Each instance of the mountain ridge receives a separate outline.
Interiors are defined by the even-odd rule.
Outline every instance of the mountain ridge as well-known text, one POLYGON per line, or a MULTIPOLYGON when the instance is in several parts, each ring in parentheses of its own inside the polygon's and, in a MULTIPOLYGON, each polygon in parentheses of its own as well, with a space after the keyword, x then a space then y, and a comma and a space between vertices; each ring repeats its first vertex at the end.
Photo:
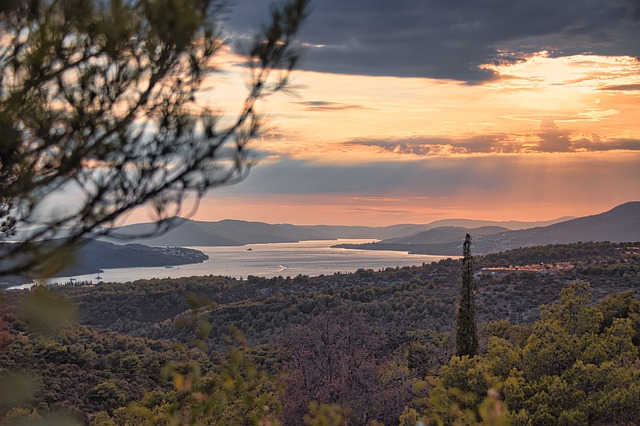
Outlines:
MULTIPOLYGON (((617 206, 605 212, 573 219, 541 227, 536 227, 520 230, 506 230, 490 234, 483 232, 473 233, 474 229, 466 229, 474 238, 474 253, 485 254, 517 248, 540 245, 563 244, 592 241, 627 242, 633 242, 640 241, 640 201, 632 201, 617 206)), ((396 239, 386 239, 376 243, 353 245, 343 244, 336 247, 359 249, 406 251, 418 254, 445 255, 460 255, 463 238, 462 227, 450 240, 446 241, 434 239, 432 234, 417 234, 408 237, 396 239)), ((443 228, 435 228, 437 232, 443 228)))
MULTIPOLYGON (((262 222, 227 219, 215 222, 198 221, 182 218, 176 218, 178 224, 163 235, 148 237, 135 237, 139 235, 148 234, 154 227, 153 223, 134 224, 115 228, 113 233, 126 237, 126 241, 155 246, 237 246, 249 244, 298 242, 308 240, 367 239, 380 240, 407 237, 421 232, 425 232, 443 226, 459 227, 463 224, 473 228, 488 226, 497 226, 510 230, 555 223, 566 219, 566 217, 547 221, 532 222, 512 221, 492 221, 465 219, 450 219, 440 220, 426 224, 399 224, 381 227, 337 225, 310 225, 270 224, 262 222)), ((98 239, 115 243, 121 243, 123 239, 104 237, 98 239)))

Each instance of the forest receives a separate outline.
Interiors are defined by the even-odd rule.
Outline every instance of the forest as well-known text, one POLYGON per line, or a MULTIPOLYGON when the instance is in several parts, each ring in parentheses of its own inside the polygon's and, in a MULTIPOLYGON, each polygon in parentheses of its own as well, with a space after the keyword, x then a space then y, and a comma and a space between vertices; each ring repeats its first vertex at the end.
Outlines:
POLYGON ((213 276, 145 281, 0 293, 0 417, 2 424, 80 424, 103 425, 155 424, 414 425, 589 425, 638 424, 640 420, 640 243, 588 243, 523 248, 474 258, 475 296, 480 347, 478 356, 455 356, 455 327, 462 273, 460 260, 449 259, 420 266, 318 276, 237 279, 213 276), (482 273, 484 269, 535 265, 540 272, 522 270, 496 275, 482 273), (570 267, 552 268, 562 262, 570 267))

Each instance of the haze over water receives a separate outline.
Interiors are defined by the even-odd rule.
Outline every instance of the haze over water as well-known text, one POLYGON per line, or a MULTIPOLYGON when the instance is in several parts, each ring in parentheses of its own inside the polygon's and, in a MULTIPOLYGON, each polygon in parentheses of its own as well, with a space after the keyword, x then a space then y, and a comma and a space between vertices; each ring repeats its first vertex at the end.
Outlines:
MULTIPOLYGON (((330 247, 342 243, 364 243, 372 240, 350 239, 337 240, 307 241, 295 243, 254 244, 244 246, 206 247, 190 247, 202 251, 210 257, 205 263, 176 266, 171 268, 163 267, 131 268, 105 269, 100 275, 104 282, 125 282, 143 279, 215 275, 245 278, 249 275, 268 277, 306 275, 310 276, 329 275, 339 272, 353 272, 360 268, 377 270, 389 267, 419 265, 442 259, 449 256, 412 255, 404 252, 352 250, 330 247)), ((50 278, 49 283, 63 283, 72 278, 82 281, 91 281, 95 283, 97 274, 90 274, 71 277, 50 278)))

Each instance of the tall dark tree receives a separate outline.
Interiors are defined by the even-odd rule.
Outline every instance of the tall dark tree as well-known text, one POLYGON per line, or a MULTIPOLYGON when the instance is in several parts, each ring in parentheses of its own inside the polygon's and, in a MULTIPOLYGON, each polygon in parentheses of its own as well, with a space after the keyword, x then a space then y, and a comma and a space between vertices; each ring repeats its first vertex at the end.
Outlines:
POLYGON ((473 277, 473 258, 471 254, 471 236, 467 233, 463 246, 462 273, 461 298, 460 298, 456 328, 456 354, 459 356, 474 356, 478 354, 478 340, 476 320, 476 310, 474 297, 477 287, 473 277))

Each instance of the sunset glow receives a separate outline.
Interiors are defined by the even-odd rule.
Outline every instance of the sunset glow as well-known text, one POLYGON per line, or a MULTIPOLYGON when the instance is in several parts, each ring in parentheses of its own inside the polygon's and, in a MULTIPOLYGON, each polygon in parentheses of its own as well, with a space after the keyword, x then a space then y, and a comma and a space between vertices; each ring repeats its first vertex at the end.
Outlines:
MULTIPOLYGON (((318 58, 352 49, 355 53, 363 46, 350 39, 338 44, 318 29, 332 11, 321 2, 310 18, 310 31, 302 34, 306 60, 292 78, 293 96, 279 94, 259 104, 266 120, 263 134, 251 146, 261 159, 247 179, 238 185, 216 189, 206 196, 194 217, 199 220, 242 219, 274 223, 380 225, 399 223, 423 223, 450 217, 503 220, 539 220, 599 213, 627 201, 640 199, 640 60, 633 53, 607 52, 607 44, 597 42, 592 53, 587 40, 577 37, 572 43, 583 46, 582 53, 565 53, 545 46, 568 44, 572 36, 564 30, 543 37, 522 34, 517 46, 513 40, 495 41, 495 55, 469 67, 468 77, 452 58, 429 44, 446 43, 447 32, 423 47, 433 57, 421 59, 419 50, 397 59, 410 67, 423 66, 424 78, 393 64, 394 53, 380 45, 380 55, 389 57, 388 68, 376 68, 364 58, 349 69, 341 62, 320 64, 318 58), (442 76, 450 69, 451 78, 442 76)), ((209 91, 199 97, 202 104, 232 113, 242 99, 243 61, 228 49, 219 64, 226 72, 212 77, 209 91)), ((610 29, 623 45, 638 30, 634 24, 610 29)), ((145 220, 139 212, 128 218, 129 222, 145 220)), ((379 19, 377 12, 371 10, 372 19, 379 19)), ((465 40, 471 50, 474 40, 465 40)))

